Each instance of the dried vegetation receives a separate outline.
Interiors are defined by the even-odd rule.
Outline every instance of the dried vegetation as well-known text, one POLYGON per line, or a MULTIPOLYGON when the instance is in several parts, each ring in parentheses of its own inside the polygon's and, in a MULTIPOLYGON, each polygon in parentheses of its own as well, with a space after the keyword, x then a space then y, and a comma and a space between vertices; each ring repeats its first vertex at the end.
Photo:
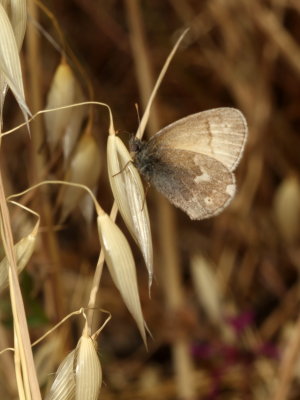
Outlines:
MULTIPOLYGON (((29 19, 19 66, 17 55, 22 43, 24 26, 11 17, 10 1, 1 0, 0 7, 10 11, 11 26, 5 38, 8 47, 14 46, 10 62, 5 62, 6 52, 0 51, 0 89, 7 82, 11 90, 0 102, 3 133, 41 110, 94 100, 110 105, 119 137, 113 137, 114 128, 105 107, 85 105, 40 115, 26 128, 2 137, 0 153, 1 254, 0 273, 0 350, 14 346, 16 351, 0 354, 0 398, 4 400, 40 398, 55 399, 96 399, 103 379, 100 398, 108 400, 215 399, 295 400, 300 398, 300 18, 300 6, 298 0, 193 0, 141 1, 133 0, 96 2, 87 0, 65 1, 47 1, 47 8, 28 0, 29 19), (149 214, 131 217, 132 208, 142 201, 139 196, 126 198, 124 213, 128 217, 129 230, 118 216, 115 224, 116 207, 112 209, 113 198, 107 173, 127 163, 122 145, 112 142, 121 138, 125 144, 138 125, 135 102, 142 115, 158 75, 176 39, 186 26, 190 28, 163 80, 150 113, 146 134, 151 135, 164 125, 188 114, 215 107, 233 106, 242 110, 249 124, 249 138, 245 153, 237 172, 238 192, 232 204, 219 217, 194 223, 150 189, 146 196, 149 214), (59 179, 87 186, 94 193, 99 205, 88 190, 76 187, 49 184, 14 198, 39 214, 40 220, 28 210, 6 202, 5 198, 46 179, 59 179), (34 342, 71 312, 86 306, 84 319, 78 315, 67 320, 34 347, 32 360, 29 338, 34 342), (152 257, 147 244, 140 252, 144 236, 149 242, 149 229, 142 226, 150 219, 154 251, 154 272, 150 300, 149 282, 152 278, 152 257), (14 268, 10 268, 10 290, 6 289, 8 267, 17 264, 25 269, 20 275, 20 293, 14 268), (106 167, 108 130, 116 163, 106 167), (99 333, 98 329, 106 318, 99 308, 110 311, 112 318, 99 333), (101 243, 109 268, 102 269, 103 254, 99 257, 101 243), (63 360, 54 385, 50 388, 53 374, 63 360), (126 259, 127 271, 116 269, 126 259), (151 333, 145 350, 147 326, 151 333), (10 29, 17 39, 11 44, 10 29), (20 67, 23 72, 24 96, 20 67)), ((119 186, 131 184, 129 171, 117 180, 119 186)), ((0 28, 9 22, 0 14, 0 28)))

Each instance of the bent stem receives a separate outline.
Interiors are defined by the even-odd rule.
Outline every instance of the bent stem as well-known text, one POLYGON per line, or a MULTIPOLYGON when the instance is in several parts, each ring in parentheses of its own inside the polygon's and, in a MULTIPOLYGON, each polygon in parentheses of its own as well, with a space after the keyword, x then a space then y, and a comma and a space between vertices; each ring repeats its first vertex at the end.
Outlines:
MULTIPOLYGON (((30 341, 28 326, 26 318, 25 310, 19 283, 17 272, 16 258, 14 251, 14 245, 9 213, 5 197, 2 179, 1 169, 0 171, 0 218, 1 236, 6 256, 9 262, 9 284, 12 309, 14 324, 14 340, 16 352, 20 358, 20 368, 19 370, 16 365, 16 371, 20 370, 22 379, 18 379, 17 383, 20 399, 23 399, 26 392, 26 398, 30 399, 33 398, 37 400, 41 400, 41 395, 37 378, 30 341)), ((15 357, 15 364, 17 361, 15 357)))
MULTIPOLYGON (((84 327, 83 334, 88 334, 86 335, 91 336, 92 332, 92 326, 95 309, 97 294, 100 286, 100 282, 102 274, 104 262, 105 260, 104 255, 104 251, 101 249, 96 268, 94 276, 91 290, 87 308, 88 308, 87 313, 86 323, 84 327)), ((114 222, 117 216, 118 208, 116 202, 114 202, 110 213, 110 217, 114 222)))

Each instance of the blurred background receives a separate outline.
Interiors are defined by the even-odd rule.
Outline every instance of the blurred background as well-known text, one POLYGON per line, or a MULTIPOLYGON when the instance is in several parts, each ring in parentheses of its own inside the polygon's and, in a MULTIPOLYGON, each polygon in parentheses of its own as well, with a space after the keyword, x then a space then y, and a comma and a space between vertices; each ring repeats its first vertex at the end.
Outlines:
MULTIPOLYGON (((186 27, 190 29, 175 56, 158 91, 146 133, 149 137, 162 127, 186 115, 212 108, 229 106, 238 108, 244 113, 249 127, 249 136, 244 155, 236 172, 238 190, 235 199, 221 215, 205 221, 191 221, 185 214, 169 204, 151 187, 147 193, 153 240, 155 277, 150 299, 148 295, 148 276, 142 257, 119 216, 117 221, 131 243, 135 257, 144 317, 151 333, 146 350, 132 319, 105 268, 98 296, 98 306, 111 312, 112 319, 100 335, 98 349, 104 376, 101 398, 106 399, 300 399, 300 322, 299 318, 300 220, 300 3, 296 0, 186 0, 62 1, 50 0, 29 9, 28 32, 22 52, 26 97, 33 113, 52 104, 50 97, 59 66, 67 66, 76 84, 71 102, 94 100, 105 102, 111 107, 116 128, 125 144, 138 127, 137 105, 141 116, 160 70, 179 36, 186 27), (38 82, 38 95, 34 94, 34 82, 38 82), (36 41, 34 55, 31 40, 36 41)), ((51 188, 48 194, 50 216, 41 221, 41 241, 21 279, 32 338, 36 339, 63 316, 86 304, 99 251, 99 244, 95 219, 84 199, 66 200, 67 195, 51 188), (56 250, 44 244, 50 221, 55 226, 60 223, 58 209, 63 223, 55 230, 56 250)), ((79 173, 68 170, 77 151, 62 142, 62 136, 53 144, 47 135, 58 128, 55 121, 40 118, 38 140, 19 133, 7 137, 3 143, 5 150, 2 163, 8 194, 19 192, 42 178, 62 178, 76 181, 79 173), (43 172, 37 174, 33 153, 43 155, 43 172), (61 155, 68 152, 68 161, 61 155)), ((103 208, 109 213, 113 200, 106 172, 106 148, 108 117, 106 110, 95 106, 92 125, 93 139, 97 145, 91 167, 98 172, 88 185, 94 189, 103 208)), ((54 354, 50 361, 46 346, 40 345, 35 352, 42 387, 46 388, 49 376, 61 361, 61 354, 54 354)), ((16 126, 23 119, 10 95, 5 106, 4 130, 16 126)), ((82 319, 68 323, 69 333, 64 343, 66 353, 75 346, 82 328, 82 319)), ((11 330, 7 291, 2 297, 2 322, 5 330, 11 330)), ((9 397, 10 390, 2 367, 0 378, 4 399, 9 397)), ((84 133, 88 112, 80 120, 75 147, 84 133)), ((34 209, 39 207, 40 197, 25 200, 34 209)), ((20 226, 16 223, 15 231, 22 237, 20 226)), ((77 109, 70 119, 79 118, 77 109)), ((62 83, 70 78, 63 74, 62 83)))

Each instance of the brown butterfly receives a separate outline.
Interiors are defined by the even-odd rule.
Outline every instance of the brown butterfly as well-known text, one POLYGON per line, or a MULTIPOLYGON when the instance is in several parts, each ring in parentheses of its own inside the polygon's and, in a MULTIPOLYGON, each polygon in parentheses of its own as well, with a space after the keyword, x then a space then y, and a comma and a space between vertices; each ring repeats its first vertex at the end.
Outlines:
POLYGON ((134 164, 147 181, 152 184, 175 205, 187 213, 191 219, 204 219, 218 214, 229 204, 235 193, 236 188, 235 177, 233 173, 241 158, 247 137, 247 124, 243 115, 239 110, 232 108, 218 108, 190 115, 167 126, 157 133, 146 142, 135 138, 131 139, 129 144, 134 156, 134 164))

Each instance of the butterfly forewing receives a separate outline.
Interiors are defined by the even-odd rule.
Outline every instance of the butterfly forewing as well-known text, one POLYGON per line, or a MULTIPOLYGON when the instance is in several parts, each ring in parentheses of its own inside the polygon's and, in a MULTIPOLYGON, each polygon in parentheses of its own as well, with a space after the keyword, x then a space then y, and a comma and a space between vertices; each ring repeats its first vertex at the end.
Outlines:
POLYGON ((185 150, 177 149, 160 148, 159 155, 156 166, 148 177, 151 183, 176 206, 180 208, 188 214, 191 219, 202 219, 210 217, 219 213, 227 206, 233 197, 235 192, 235 179, 233 174, 220 162, 206 155, 185 150))
POLYGON ((166 147, 174 149, 187 150, 203 154, 211 157, 219 161, 231 171, 235 169, 242 155, 247 136, 247 124, 243 115, 239 110, 232 108, 218 108, 190 115, 167 126, 160 131, 150 139, 148 145, 155 147, 166 147))

